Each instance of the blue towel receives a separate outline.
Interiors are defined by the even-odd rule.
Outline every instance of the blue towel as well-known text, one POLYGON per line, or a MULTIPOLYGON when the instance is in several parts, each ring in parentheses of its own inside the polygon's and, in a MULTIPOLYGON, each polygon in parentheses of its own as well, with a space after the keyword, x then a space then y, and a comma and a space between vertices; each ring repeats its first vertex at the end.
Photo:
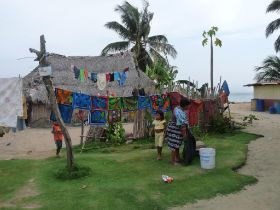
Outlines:
POLYGON ((222 85, 222 88, 228 97, 230 94, 229 88, 226 80, 225 80, 222 85))
POLYGON ((116 81, 120 81, 121 80, 121 76, 119 72, 114 72, 114 80, 116 81))
POLYGON ((80 93, 73 93, 73 108, 75 109, 90 110, 91 104, 91 97, 88 95, 80 93))
POLYGON ((124 86, 127 78, 127 71, 123 71, 121 75, 121 80, 119 82, 120 86, 124 86))
MULTIPOLYGON (((61 117, 64 122, 64 123, 68 124, 71 123, 72 116, 73 112, 73 110, 72 106, 60 104, 58 104, 59 112, 60 110, 61 117)), ((51 121, 55 122, 57 121, 55 116, 53 112, 51 112, 50 119, 51 121)))

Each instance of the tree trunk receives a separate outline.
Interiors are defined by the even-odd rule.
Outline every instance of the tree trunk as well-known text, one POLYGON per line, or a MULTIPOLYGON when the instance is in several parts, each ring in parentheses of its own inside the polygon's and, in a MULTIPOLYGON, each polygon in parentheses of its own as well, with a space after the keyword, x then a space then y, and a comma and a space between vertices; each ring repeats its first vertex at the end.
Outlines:
POLYGON ((210 55, 211 57, 210 60, 211 58, 210 65, 210 73, 211 87, 211 95, 213 95, 213 40, 211 36, 211 47, 210 45, 211 49, 210 55))
MULTIPOLYGON (((46 89, 48 93, 48 97, 50 101, 51 109, 55 116, 57 121, 61 128, 65 141, 67 153, 67 165, 68 169, 71 169, 74 163, 74 158, 73 154, 71 138, 67 129, 61 117, 59 109, 56 101, 56 97, 55 97, 53 84, 50 76, 46 76, 42 78, 45 85, 46 89)), ((29 48, 31 49, 29 49, 31 53, 35 53, 37 56, 36 61, 39 61, 40 67, 43 67, 48 66, 46 59, 47 54, 45 44, 46 42, 43 34, 40 37, 40 51, 29 48)))
POLYGON ((56 118, 56 119, 62 130, 63 135, 65 140, 67 155, 67 165, 68 169, 71 169, 73 165, 74 161, 72 146, 71 138, 67 129, 61 117, 59 110, 54 93, 54 90, 51 78, 49 76, 47 77, 43 77, 43 81, 46 87, 49 97, 51 106, 51 110, 52 110, 56 118))

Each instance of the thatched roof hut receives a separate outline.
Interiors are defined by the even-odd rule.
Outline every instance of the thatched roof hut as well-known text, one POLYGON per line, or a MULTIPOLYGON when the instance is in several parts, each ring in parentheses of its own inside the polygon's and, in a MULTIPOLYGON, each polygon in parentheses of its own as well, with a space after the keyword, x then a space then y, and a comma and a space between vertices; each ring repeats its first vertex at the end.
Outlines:
MULTIPOLYGON (((141 71, 136 70, 135 63, 131 52, 126 52, 117 54, 105 56, 66 56, 55 54, 51 54, 47 57, 47 61, 52 68, 53 74, 53 83, 55 87, 73 91, 76 92, 80 92, 91 95, 107 95, 107 90, 109 93, 114 92, 118 96, 131 96, 133 89, 144 88, 146 92, 151 93, 155 92, 155 86, 153 81, 151 80, 141 71), (115 71, 120 71, 128 67, 129 69, 128 76, 125 84, 122 88, 116 81, 107 83, 107 88, 101 91, 97 88, 97 84, 89 80, 82 82, 74 78, 74 74, 71 69, 71 65, 74 65, 79 68, 87 68, 89 72, 104 73, 111 73, 115 71)), ((25 94, 31 97, 33 102, 40 101, 45 103, 47 99, 46 91, 38 72, 38 68, 36 68, 24 78, 24 86, 25 94)))
MULTIPOLYGON (((113 93, 117 96, 131 96, 134 89, 144 88, 146 93, 151 94, 155 92, 155 83, 147 77, 142 71, 137 69, 131 52, 126 52, 105 56, 67 56, 55 54, 50 54, 47 58, 47 62, 52 68, 53 83, 54 87, 72 91, 75 92, 79 92, 91 95, 105 95, 113 93), (111 73, 115 71, 121 71, 128 67, 129 69, 127 79, 124 86, 120 86, 117 81, 107 83, 107 87, 103 90, 99 90, 96 83, 94 83, 90 80, 82 82, 74 78, 74 74, 70 65, 74 65, 78 68, 87 68, 89 72, 104 73, 111 73)), ((48 100, 47 93, 40 76, 37 67, 23 79, 24 92, 27 98, 33 104, 48 104, 48 100)), ((45 111, 47 116, 49 111, 45 111)), ((33 113, 34 109, 32 109, 33 113)))

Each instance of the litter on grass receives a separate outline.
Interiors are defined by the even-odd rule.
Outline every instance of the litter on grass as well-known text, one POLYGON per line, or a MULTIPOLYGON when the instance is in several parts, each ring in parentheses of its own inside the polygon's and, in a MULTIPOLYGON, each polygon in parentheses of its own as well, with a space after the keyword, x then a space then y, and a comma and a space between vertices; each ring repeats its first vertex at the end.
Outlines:
POLYGON ((169 183, 173 182, 173 178, 166 175, 162 175, 162 180, 167 183, 169 183))

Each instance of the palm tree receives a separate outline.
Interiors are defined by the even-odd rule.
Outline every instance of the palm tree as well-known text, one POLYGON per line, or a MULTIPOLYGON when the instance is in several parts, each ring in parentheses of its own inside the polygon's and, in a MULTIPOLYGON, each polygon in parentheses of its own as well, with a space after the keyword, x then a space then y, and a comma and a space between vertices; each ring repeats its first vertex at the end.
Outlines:
POLYGON ((255 71, 258 72, 255 77, 255 78, 257 81, 258 82, 267 82, 280 80, 280 61, 279 57, 275 56, 270 56, 264 60, 262 66, 258 67, 255 68, 255 71))
POLYGON ((120 13, 121 23, 114 21, 106 23, 105 26, 106 27, 113 30, 119 34, 124 41, 115 42, 107 45, 102 51, 102 55, 105 55, 109 53, 127 50, 130 49, 134 54, 139 67, 143 71, 145 71, 147 65, 151 66, 155 58, 159 60, 165 61, 166 55, 169 55, 174 58, 176 57, 177 53, 174 47, 170 44, 168 42, 167 38, 163 35, 149 36, 151 27, 150 24, 153 18, 153 13, 148 11, 149 3, 144 0, 144 7, 142 11, 138 11, 140 10, 126 1, 121 5, 117 5, 115 11, 120 13))
MULTIPOLYGON (((274 31, 279 29, 280 25, 280 18, 277 19, 273 21, 267 26, 266 31, 266 37, 269 37, 272 33, 273 35, 274 31)), ((266 12, 268 13, 271 12, 279 12, 280 8, 280 2, 279 0, 275 0, 270 3, 270 4, 267 8, 266 12)), ((280 48, 280 37, 279 35, 274 44, 274 49, 275 47, 276 52, 279 52, 280 48)))
MULTIPOLYGON (((210 62, 210 71, 211 89, 212 94, 213 92, 213 40, 216 35, 217 30, 218 32, 218 27, 214 27, 214 25, 208 32, 204 31, 202 35, 203 36, 203 40, 202 43, 203 47, 207 45, 209 37, 210 39, 210 53, 211 57, 210 62)), ((218 38, 216 38, 214 42, 215 46, 217 46, 221 47, 222 45, 222 41, 218 38)))

